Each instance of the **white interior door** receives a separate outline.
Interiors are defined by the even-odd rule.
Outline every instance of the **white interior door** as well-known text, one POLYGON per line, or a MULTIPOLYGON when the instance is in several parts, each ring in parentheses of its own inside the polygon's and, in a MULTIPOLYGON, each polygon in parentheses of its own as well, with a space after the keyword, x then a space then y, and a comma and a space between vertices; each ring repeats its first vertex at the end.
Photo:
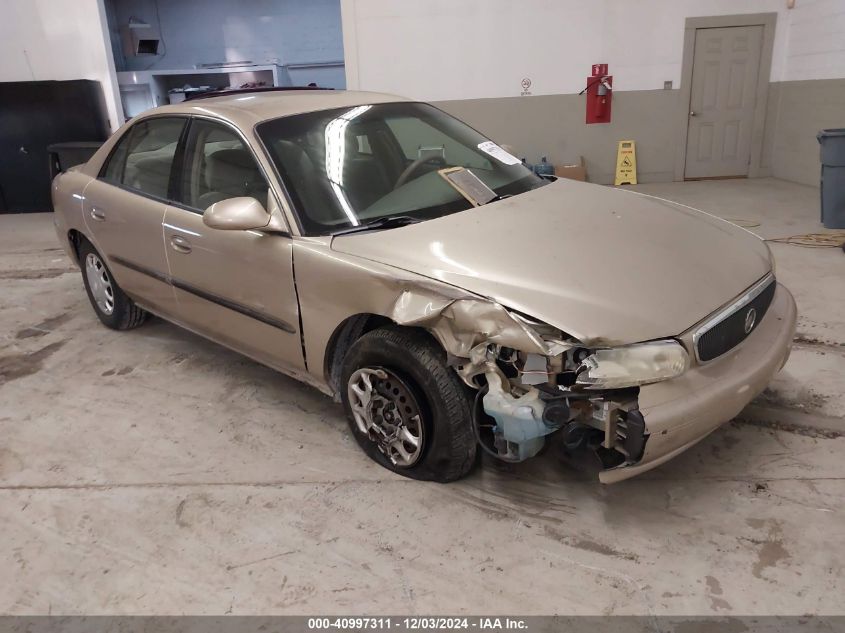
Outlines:
POLYGON ((709 178, 747 176, 749 169, 752 131, 761 54, 763 26, 696 29, 693 66, 685 170, 685 178, 709 178))

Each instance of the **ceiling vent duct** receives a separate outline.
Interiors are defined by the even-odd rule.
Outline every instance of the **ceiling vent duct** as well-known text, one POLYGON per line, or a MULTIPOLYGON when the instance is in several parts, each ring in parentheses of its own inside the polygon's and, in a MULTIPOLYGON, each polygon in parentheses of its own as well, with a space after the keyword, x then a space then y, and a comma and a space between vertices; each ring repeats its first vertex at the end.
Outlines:
POLYGON ((129 20, 126 26, 121 27, 121 35, 124 53, 127 57, 151 55, 159 55, 159 50, 160 36, 158 30, 154 28, 148 23, 133 16, 129 20))

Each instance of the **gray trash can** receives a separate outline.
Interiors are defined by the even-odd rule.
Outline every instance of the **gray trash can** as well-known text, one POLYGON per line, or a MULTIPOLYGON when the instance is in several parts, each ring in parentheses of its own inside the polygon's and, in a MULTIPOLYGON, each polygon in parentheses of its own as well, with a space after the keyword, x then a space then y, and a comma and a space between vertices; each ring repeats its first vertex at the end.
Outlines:
POLYGON ((821 174, 820 192, 821 196, 821 220, 825 228, 834 229, 845 229, 845 128, 823 130, 818 133, 817 138, 820 144, 821 174))

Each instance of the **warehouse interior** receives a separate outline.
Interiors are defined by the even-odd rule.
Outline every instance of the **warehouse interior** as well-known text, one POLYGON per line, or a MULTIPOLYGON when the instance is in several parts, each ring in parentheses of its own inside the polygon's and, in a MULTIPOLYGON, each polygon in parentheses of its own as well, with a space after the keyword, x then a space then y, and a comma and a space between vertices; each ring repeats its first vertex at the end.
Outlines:
MULTIPOLYGON (((842 615, 845 586, 845 292, 845 0, 599 0, 479 0, 408 2, 389 0, 6 0, 0 12, 0 224, 0 552, 0 615, 516 615, 737 617, 842 615), (367 458, 350 430, 340 399, 157 316, 125 333, 103 327, 89 301, 80 268, 62 241, 57 193, 66 171, 161 106, 213 108, 213 91, 259 91, 276 100, 296 99, 297 88, 339 99, 359 91, 425 102, 466 123, 538 175, 597 191, 615 188, 673 204, 678 213, 704 211, 765 239, 776 279, 794 296, 798 316, 787 362, 741 412, 677 456, 635 477, 608 486, 549 446, 528 462, 507 463, 479 449, 476 467, 457 482, 438 483, 399 476, 367 458)), ((602 224, 587 234, 567 234, 567 199, 562 193, 560 239, 588 244, 577 269, 551 271, 562 279, 584 280, 610 256, 602 224)), ((538 273, 558 261, 551 253, 529 252, 504 230, 486 245, 503 261, 527 251, 538 273)), ((659 242, 633 236, 623 250, 650 251, 659 242)), ((674 267, 677 250, 649 254, 674 267)), ((281 238, 313 245, 317 238, 291 233, 281 238)), ((484 232, 464 236, 468 249, 478 247, 484 232)), ((690 277, 690 285, 717 283, 702 273, 690 277)), ((548 291, 528 277, 516 285, 548 291)), ((665 287, 665 306, 682 291, 665 287)), ((609 307, 619 288, 603 288, 609 307)), ((308 331, 308 315, 301 311, 298 329, 308 331)), ((622 275, 619 287, 640 282, 622 275)), ((443 282, 442 270, 424 276, 443 282)))

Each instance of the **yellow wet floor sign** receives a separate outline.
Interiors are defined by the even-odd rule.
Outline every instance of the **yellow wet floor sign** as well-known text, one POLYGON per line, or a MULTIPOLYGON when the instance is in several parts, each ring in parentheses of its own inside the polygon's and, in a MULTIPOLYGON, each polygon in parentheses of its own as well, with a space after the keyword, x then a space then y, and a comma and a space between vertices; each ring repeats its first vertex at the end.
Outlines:
POLYGON ((618 142, 617 160, 615 181, 614 185, 631 184, 637 184, 636 156, 635 151, 635 142, 632 140, 624 140, 618 142))

